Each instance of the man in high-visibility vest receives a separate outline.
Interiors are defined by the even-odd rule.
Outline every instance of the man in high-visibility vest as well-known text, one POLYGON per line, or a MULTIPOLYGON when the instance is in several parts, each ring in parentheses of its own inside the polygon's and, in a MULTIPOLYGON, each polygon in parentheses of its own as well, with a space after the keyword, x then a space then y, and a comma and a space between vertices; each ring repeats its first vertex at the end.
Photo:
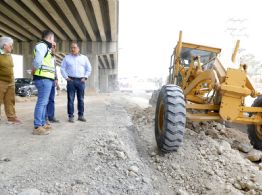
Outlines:
POLYGON ((49 97, 51 90, 51 88, 55 78, 55 67, 53 57, 51 50, 52 46, 55 42, 54 41, 54 33, 48 30, 42 31, 42 40, 36 44, 33 55, 34 55, 34 60, 33 58, 32 64, 34 68, 33 73, 33 77, 36 86, 38 90, 38 98, 35 106, 34 115, 34 124, 33 135, 49 135, 51 126, 46 123, 46 109, 48 102, 49 97))
MULTIPOLYGON (((56 119, 55 114, 55 99, 56 89, 59 90, 60 88, 58 83, 58 79, 56 69, 56 64, 55 67, 55 79, 52 85, 50 94, 49 99, 47 106, 46 116, 47 124, 51 124, 48 122, 55 123, 59 123, 60 121, 56 119)), ((54 57, 56 50, 56 43, 53 43, 52 45, 52 49, 51 49, 53 57, 54 63, 55 65, 55 55, 54 57)))

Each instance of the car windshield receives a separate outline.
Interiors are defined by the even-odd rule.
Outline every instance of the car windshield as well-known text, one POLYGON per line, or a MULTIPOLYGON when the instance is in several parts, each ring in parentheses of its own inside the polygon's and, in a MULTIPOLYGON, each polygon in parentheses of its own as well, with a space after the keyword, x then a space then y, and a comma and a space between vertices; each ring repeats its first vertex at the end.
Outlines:
POLYGON ((30 84, 31 79, 30 81, 30 79, 22 78, 20 79, 15 79, 15 83, 26 84, 30 84))

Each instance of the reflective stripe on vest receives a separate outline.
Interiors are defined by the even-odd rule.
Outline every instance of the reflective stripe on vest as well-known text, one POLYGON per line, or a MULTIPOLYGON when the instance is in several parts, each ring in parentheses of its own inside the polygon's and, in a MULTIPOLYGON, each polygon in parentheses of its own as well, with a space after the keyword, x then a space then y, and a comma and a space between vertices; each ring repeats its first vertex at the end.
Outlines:
MULTIPOLYGON (((51 50, 48 49, 48 45, 47 47, 47 51, 48 50, 46 55, 45 55, 41 65, 40 68, 35 71, 34 75, 35 75, 48 78, 53 79, 55 78, 55 68, 54 61, 53 57, 51 53, 51 50)), ((34 51, 33 55, 35 58, 36 52, 35 48, 34 51)), ((43 42, 40 42, 37 44, 42 43, 47 44, 43 42)))

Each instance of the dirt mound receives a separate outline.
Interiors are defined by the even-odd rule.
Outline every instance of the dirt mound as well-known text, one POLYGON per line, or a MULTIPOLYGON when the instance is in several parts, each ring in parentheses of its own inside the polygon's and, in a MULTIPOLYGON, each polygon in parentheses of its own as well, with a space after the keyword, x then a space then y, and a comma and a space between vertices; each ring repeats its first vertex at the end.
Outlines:
POLYGON ((132 120, 136 122, 136 124, 139 124, 141 126, 149 124, 152 124, 154 121, 155 109, 151 107, 149 107, 142 110, 142 109, 133 108, 133 111, 131 108, 130 111, 132 110, 133 114, 132 115, 132 120))
POLYGON ((138 107, 134 107, 129 110, 142 142, 147 146, 147 152, 151 159, 149 161, 157 178, 154 185, 160 190, 164 190, 166 194, 255 194, 262 194, 262 171, 260 170, 262 165, 262 152, 256 150, 249 144, 249 140, 247 134, 233 128, 228 128, 223 124, 216 122, 196 122, 188 121, 183 145, 177 152, 166 154, 164 155, 157 150, 154 138, 154 115, 155 109, 151 107, 144 109, 138 107))
POLYGON ((124 98, 116 94, 92 96, 86 98, 87 123, 77 121, 73 124, 67 122, 66 109, 66 96, 56 96, 56 114, 62 123, 52 124, 54 130, 49 136, 38 137, 31 134, 32 126, 32 119, 27 116, 33 116, 33 109, 35 102, 21 102, 17 107, 17 112, 22 114, 23 125, 15 125, 1 123, 0 128, 1 135, 0 148, 0 194, 18 194, 22 192, 26 194, 40 193, 47 194, 143 194, 166 195, 209 194, 219 195, 223 194, 234 195, 262 195, 262 152, 252 149, 246 134, 233 128, 228 128, 223 124, 215 122, 198 123, 188 121, 183 144, 177 152, 163 154, 157 148, 154 133, 154 125, 155 109, 151 107, 145 107, 144 101, 129 95, 124 98))
POLYGON ((160 93, 160 89, 156 90, 154 90, 149 100, 149 104, 153 106, 154 108, 156 106, 159 93, 160 93))

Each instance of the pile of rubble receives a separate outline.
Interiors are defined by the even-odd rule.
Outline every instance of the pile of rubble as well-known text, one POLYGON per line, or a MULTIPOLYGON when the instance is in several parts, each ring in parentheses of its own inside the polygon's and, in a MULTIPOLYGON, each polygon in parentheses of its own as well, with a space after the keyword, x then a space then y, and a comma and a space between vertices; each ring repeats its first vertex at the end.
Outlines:
MULTIPOLYGON (((148 154, 150 158, 149 162, 158 177, 158 183, 160 179, 166 180, 170 190, 165 192, 175 192, 179 194, 237 194, 258 195, 262 194, 262 152, 254 149, 250 143, 246 133, 234 128, 227 128, 224 124, 217 122, 197 122, 187 121, 183 146, 176 152, 163 155, 156 150, 154 135, 154 124, 155 108, 151 107, 144 109, 137 107, 130 110, 134 124, 138 130, 140 137, 146 144, 148 148, 148 154)), ((160 188, 160 185, 154 184, 160 188)))

